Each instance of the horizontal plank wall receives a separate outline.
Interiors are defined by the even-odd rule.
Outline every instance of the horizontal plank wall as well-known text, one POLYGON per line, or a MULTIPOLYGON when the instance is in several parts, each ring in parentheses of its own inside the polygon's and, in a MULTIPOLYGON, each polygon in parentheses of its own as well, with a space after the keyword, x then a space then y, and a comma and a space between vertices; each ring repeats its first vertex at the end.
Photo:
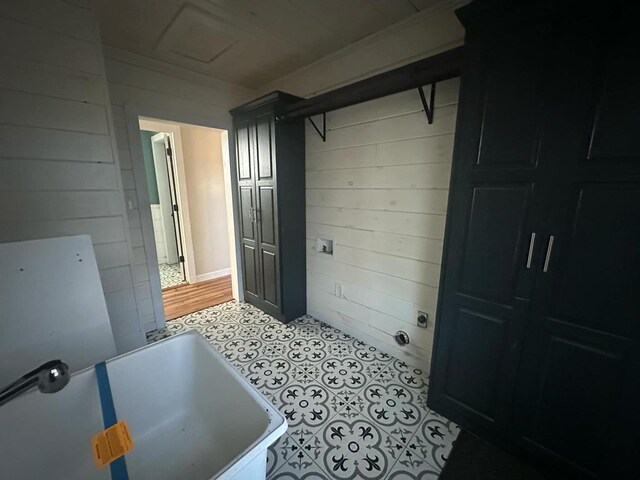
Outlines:
MULTIPOLYGON (((423 366, 430 360, 451 163, 457 103, 458 79, 437 85, 435 122, 428 126, 418 92, 414 90, 357 105, 327 114, 327 140, 324 144, 308 122, 306 128, 308 309, 310 314, 388 352, 423 366), (334 256, 317 253, 316 238, 327 238, 335 241, 334 256), (391 335, 401 329, 409 333, 412 342, 406 347, 399 347, 391 335), (429 328, 420 330, 416 325, 417 310, 429 313, 429 328), (336 294, 336 283, 342 285, 342 296, 336 294)), ((437 4, 265 86, 264 91, 279 89, 302 96, 310 97, 463 45, 464 29, 455 16, 455 9, 468 2, 464 0, 448 0, 437 4)))
POLYGON ((119 351, 123 352, 143 345, 144 341, 134 290, 134 279, 131 265, 133 258, 123 196, 123 191, 99 33, 94 16, 84 1, 68 2, 60 0, 6 0, 0 4, 0 172, 0 242, 89 233, 92 239, 114 334, 119 351))
POLYGON ((308 308, 310 314, 394 355, 422 365, 430 360, 433 337, 435 314, 454 137, 459 79, 438 83, 433 124, 429 125, 417 91, 413 90, 328 113, 326 144, 308 123, 306 130, 306 140, 308 308), (318 252, 317 238, 334 240, 334 255, 318 252), (400 348, 392 336, 398 329, 409 333, 411 344, 400 348), (416 326, 418 311, 429 313, 429 324, 427 330, 416 326))
POLYGON ((131 130, 137 128, 128 124, 127 110, 135 110, 160 119, 196 123, 207 125, 215 123, 221 128, 230 128, 231 122, 228 110, 254 97, 256 93, 228 83, 161 62, 118 50, 105 47, 104 54, 119 154, 121 159, 121 172, 134 256, 133 274, 136 299, 145 331, 150 331, 163 326, 162 301, 157 264, 148 260, 156 256, 149 204, 138 204, 148 196, 136 188, 135 171, 144 172, 135 168, 134 162, 142 163, 141 151, 129 138, 131 130), (141 208, 149 211, 141 215, 141 208))

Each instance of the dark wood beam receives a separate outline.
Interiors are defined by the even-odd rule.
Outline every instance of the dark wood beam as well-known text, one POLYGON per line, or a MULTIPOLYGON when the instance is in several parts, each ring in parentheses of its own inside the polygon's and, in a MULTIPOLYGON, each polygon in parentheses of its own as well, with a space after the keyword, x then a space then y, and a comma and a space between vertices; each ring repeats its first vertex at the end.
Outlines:
POLYGON ((311 116, 346 107, 432 83, 449 79, 460 75, 464 56, 464 47, 459 47, 439 54, 377 75, 289 105, 280 117, 284 119, 291 119, 311 116))

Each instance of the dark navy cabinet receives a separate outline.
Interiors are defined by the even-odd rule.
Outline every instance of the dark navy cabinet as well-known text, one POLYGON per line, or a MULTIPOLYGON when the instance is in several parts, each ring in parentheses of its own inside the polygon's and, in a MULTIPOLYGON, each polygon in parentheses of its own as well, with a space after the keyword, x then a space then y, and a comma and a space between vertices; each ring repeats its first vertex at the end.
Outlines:
POLYGON ((236 151, 236 168, 240 225, 241 249, 240 253, 243 271, 245 300, 285 323, 306 313, 305 210, 305 194, 304 119, 282 121, 279 116, 284 107, 301 99, 281 92, 275 92, 233 110, 236 151))
POLYGON ((637 454, 640 450, 640 308, 637 303, 640 292, 640 75, 635 28, 624 1, 605 9, 585 6, 576 12, 566 2, 475 2, 457 11, 466 29, 466 64, 463 71, 433 359, 429 405, 467 429, 548 462, 580 478, 625 479, 638 478, 637 454))

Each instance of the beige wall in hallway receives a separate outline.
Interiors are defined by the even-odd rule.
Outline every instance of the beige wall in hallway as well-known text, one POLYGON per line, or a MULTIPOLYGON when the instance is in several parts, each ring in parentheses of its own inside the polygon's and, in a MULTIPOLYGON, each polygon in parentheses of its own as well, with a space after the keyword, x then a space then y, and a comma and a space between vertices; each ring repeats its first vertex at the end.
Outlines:
POLYGON ((181 131, 187 189, 189 198, 189 212, 197 281, 205 280, 230 273, 230 261, 225 191, 224 182, 221 137, 221 131, 212 129, 192 126, 181 126, 181 131))

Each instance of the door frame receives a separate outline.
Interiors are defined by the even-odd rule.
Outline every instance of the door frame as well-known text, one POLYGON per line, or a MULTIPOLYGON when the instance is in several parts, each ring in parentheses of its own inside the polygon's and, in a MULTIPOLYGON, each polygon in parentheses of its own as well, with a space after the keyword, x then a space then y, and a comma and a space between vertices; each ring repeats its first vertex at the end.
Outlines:
MULTIPOLYGON (((170 182, 168 177, 165 138, 172 135, 165 132, 161 132, 151 137, 153 161, 157 181, 161 215, 162 233, 166 250, 167 263, 178 263, 180 254, 176 233, 177 233, 172 209, 168 212, 164 210, 174 202, 171 202, 170 182), (170 256, 169 245, 172 245, 174 254, 170 256), (161 159, 157 157, 161 148, 162 154, 161 159), (166 197, 167 193, 169 196, 168 200, 166 197)), ((178 214, 182 216, 182 210, 179 197, 175 199, 178 206, 178 214)), ((171 141, 172 146, 175 143, 171 141)))
MULTIPOLYGON (((236 177, 236 158, 235 135, 230 115, 203 117, 187 114, 167 108, 158 108, 129 103, 124 105, 126 125, 129 138, 130 151, 140 215, 143 242, 151 290, 151 298, 155 320, 155 328, 160 329, 165 327, 166 323, 157 257, 149 199, 140 135, 139 118, 146 118, 167 123, 180 123, 217 129, 221 130, 223 169, 225 177, 225 192, 227 196, 227 215, 232 224, 229 230, 230 242, 230 263, 233 297, 240 302, 244 302, 244 280, 240 259, 239 204, 236 177)), ((174 141, 176 150, 181 157, 181 141, 178 149, 178 141, 174 141)), ((182 205, 183 212, 188 210, 188 205, 182 205)), ((184 179, 184 170, 180 176, 184 179)), ((185 223, 189 223, 184 215, 185 223)), ((178 167, 182 162, 178 162, 178 167)))
POLYGON ((193 261, 194 250, 193 246, 189 213, 189 204, 184 163, 183 159, 182 144, 180 126, 167 121, 143 117, 138 119, 142 121, 155 131, 168 135, 172 144, 175 173, 177 180, 176 186, 177 201, 180 212, 181 223, 180 236, 178 243, 182 242, 183 254, 185 256, 184 269, 185 278, 188 283, 196 283, 196 278, 195 265, 193 261))

